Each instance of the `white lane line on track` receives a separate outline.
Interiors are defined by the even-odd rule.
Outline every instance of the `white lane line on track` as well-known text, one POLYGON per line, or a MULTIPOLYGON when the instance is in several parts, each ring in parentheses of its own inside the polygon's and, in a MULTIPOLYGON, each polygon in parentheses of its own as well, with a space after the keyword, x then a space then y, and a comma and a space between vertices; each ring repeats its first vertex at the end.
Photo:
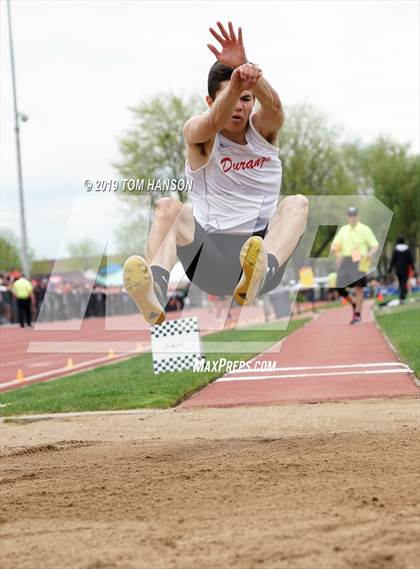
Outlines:
POLYGON ((108 356, 84 361, 77 364, 73 364, 70 368, 66 366, 66 367, 59 368, 36 374, 25 377, 23 380, 14 380, 4 383, 0 383, 0 389, 6 387, 17 386, 21 386, 32 381, 36 379, 40 379, 46 377, 57 374, 72 373, 77 370, 89 366, 101 363, 110 363, 123 357, 126 357, 127 354, 123 354, 121 355, 115 354, 112 358, 108 356))
POLYGON ((139 351, 137 346, 141 345, 143 351, 152 349, 150 340, 128 341, 87 341, 81 340, 79 341, 52 341, 30 342, 26 353, 61 354, 80 353, 108 353, 111 348, 114 352, 130 354, 139 351))
POLYGON ((322 373, 324 372, 314 373, 290 374, 267 376, 269 375, 259 376, 233 377, 223 377, 215 381, 215 383, 220 382, 246 381, 257 380, 268 380, 291 379, 297 378, 318 377, 354 375, 371 375, 378 374, 376 375, 395 373, 393 374, 402 373, 412 373, 411 369, 407 367, 406 369, 399 369, 401 368, 360 371, 356 370, 350 371, 342 371, 322 373))
MULTIPOLYGON (((406 368, 408 366, 400 362, 378 362, 380 363, 350 364, 331 365, 311 366, 280 367, 268 370, 263 370, 268 372, 291 371, 319 370, 328 369, 346 369, 355 368, 376 367, 383 366, 387 367, 392 366, 397 366, 406 368)), ((225 375, 227 376, 239 374, 244 373, 250 373, 264 371, 260 368, 256 368, 252 369, 247 369, 237 370, 225 375)), ((261 361, 267 361, 265 360, 258 360, 261 361)))
MULTIPOLYGON (((22 356, 20 359, 12 361, 8 362, 10 361, 1 362, 0 367, 4 368, 10 366, 16 366, 16 365, 20 366, 24 364, 22 356)), ((32 361, 36 361, 38 359, 45 357, 45 353, 44 355, 42 355, 37 358, 32 358, 32 361)))

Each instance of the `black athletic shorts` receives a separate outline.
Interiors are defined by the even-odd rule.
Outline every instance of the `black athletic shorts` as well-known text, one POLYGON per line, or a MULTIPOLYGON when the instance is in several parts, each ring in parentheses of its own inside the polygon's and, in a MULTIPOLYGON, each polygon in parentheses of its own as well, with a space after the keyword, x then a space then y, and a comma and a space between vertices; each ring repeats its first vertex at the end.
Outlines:
POLYGON ((366 273, 360 272, 358 266, 359 266, 359 262, 353 262, 351 257, 349 256, 347 257, 343 257, 342 261, 338 270, 337 280, 336 284, 337 288, 354 287, 365 287, 367 284, 366 273))
MULTIPOLYGON (((252 235, 257 235, 264 238, 268 228, 248 234, 206 233, 194 217, 195 221, 194 238, 192 243, 185 246, 177 246, 177 255, 182 264, 189 279, 199 288, 209 294, 220 296, 231 295, 240 279, 242 271, 239 258, 240 250, 247 239, 252 235)), ((279 286, 285 270, 286 264, 277 269, 265 283, 260 292, 259 296, 279 286)))

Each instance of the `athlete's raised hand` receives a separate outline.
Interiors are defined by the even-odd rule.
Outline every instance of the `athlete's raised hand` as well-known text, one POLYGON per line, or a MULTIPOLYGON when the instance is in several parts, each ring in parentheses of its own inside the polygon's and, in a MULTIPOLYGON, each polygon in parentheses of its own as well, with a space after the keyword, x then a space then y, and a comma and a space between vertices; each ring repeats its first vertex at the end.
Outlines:
POLYGON ((236 83, 240 86, 241 91, 248 90, 252 90, 257 82, 262 75, 262 70, 253 64, 246 63, 241 65, 234 70, 231 77, 231 82, 236 83))
POLYGON ((242 30, 240 26, 238 29, 238 38, 235 34, 232 23, 228 22, 229 33, 227 32, 222 23, 218 21, 217 25, 220 31, 220 34, 210 27, 209 29, 214 38, 222 45, 222 51, 218 51, 212 44, 206 44, 210 50, 216 57, 219 62, 231 68, 235 68, 243 64, 247 61, 244 47, 242 39, 242 30))

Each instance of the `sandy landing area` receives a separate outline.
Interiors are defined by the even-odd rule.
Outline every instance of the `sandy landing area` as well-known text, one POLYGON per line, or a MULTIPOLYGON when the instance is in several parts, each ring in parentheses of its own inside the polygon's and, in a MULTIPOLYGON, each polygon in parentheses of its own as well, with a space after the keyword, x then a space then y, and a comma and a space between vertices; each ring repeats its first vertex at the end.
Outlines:
POLYGON ((186 411, 140 412, 1 424, 1 458, 0 565, 5 569, 205 569, 209 568, 390 569, 418 569, 420 556, 419 480, 420 460, 420 409, 417 399, 391 399, 318 404, 186 411))

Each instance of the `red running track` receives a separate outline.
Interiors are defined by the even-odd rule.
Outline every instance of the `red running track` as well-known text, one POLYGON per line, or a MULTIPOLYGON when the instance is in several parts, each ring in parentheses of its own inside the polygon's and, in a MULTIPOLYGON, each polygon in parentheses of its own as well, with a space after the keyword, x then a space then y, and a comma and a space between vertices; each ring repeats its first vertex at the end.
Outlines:
POLYGON ((314 402, 375 397, 412 396, 418 395, 419 390, 414 381, 413 375, 407 366, 399 361, 396 355, 376 326, 371 313, 372 302, 365 302, 362 323, 353 326, 349 325, 350 312, 348 308, 328 309, 289 337, 252 361, 252 369, 232 372, 214 382, 182 404, 181 408, 210 407, 220 407, 291 402, 314 402), (264 361, 275 362, 276 369, 272 371, 261 370, 264 361))
MULTIPOLYGON (((1 360, 0 365, 0 392, 30 384, 53 379, 79 371, 84 371, 91 368, 142 353, 150 351, 151 347, 150 327, 139 314, 121 316, 113 316, 106 318, 90 318, 82 321, 70 320, 36 324, 34 328, 26 328, 22 329, 18 326, 2 327, 0 333, 1 360), (20 381, 16 378, 19 369, 23 377, 20 381)), ((229 326, 224 313, 218 318, 206 309, 205 308, 168 313, 168 319, 194 316, 198 317, 201 334, 212 333, 229 326)), ((258 306, 252 306, 238 314, 239 308, 232 309, 232 313, 238 317, 240 326, 264 321, 263 309, 258 306)))

